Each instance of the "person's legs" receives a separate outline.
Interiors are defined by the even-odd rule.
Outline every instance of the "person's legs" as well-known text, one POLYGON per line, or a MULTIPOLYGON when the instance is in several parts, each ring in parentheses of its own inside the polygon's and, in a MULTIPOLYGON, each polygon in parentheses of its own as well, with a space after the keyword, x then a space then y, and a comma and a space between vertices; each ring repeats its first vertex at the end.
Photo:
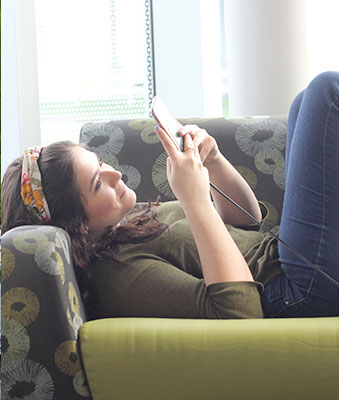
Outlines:
POLYGON ((298 118, 300 108, 304 94, 305 90, 302 91, 302 92, 297 95, 292 104, 289 112, 288 119, 288 127, 286 141, 285 164, 285 176, 287 175, 289 163, 289 158, 291 145, 293 136, 298 118))
MULTIPOLYGON (((316 77, 294 103, 290 112, 286 153, 287 168, 286 173, 286 185, 280 232, 280 237, 307 258, 336 280, 339 281, 339 72, 327 72, 316 77)), ((279 242, 279 256, 284 273, 273 278, 266 286, 263 298, 264 313, 267 317, 320 316, 339 315, 339 289, 298 258, 279 242)))

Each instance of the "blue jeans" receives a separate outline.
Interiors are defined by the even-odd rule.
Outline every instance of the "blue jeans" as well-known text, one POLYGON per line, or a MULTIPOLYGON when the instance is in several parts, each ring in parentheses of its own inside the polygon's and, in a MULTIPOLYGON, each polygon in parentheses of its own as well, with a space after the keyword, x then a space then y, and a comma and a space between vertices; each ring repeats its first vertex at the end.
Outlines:
MULTIPOLYGON (((316 77, 305 90, 298 95, 292 104, 288 120, 286 151, 286 185, 280 230, 280 237, 333 278, 339 282, 339 72, 325 72, 316 77)), ((279 243, 278 250, 283 273, 276 276, 267 283, 262 298, 265 317, 339 316, 339 289, 288 250, 285 246, 279 243)))

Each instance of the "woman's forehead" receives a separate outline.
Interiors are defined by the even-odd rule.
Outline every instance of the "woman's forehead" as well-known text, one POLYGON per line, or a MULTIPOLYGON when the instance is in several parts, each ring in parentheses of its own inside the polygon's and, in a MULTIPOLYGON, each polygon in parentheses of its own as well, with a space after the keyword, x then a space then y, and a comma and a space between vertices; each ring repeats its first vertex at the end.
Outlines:
POLYGON ((83 148, 79 146, 74 148, 74 161, 76 173, 80 186, 83 182, 87 184, 98 167, 98 163, 96 154, 83 148))
POLYGON ((76 162, 82 162, 80 161, 86 162, 97 159, 97 157, 95 153, 84 148, 80 146, 76 146, 73 148, 76 158, 76 162))

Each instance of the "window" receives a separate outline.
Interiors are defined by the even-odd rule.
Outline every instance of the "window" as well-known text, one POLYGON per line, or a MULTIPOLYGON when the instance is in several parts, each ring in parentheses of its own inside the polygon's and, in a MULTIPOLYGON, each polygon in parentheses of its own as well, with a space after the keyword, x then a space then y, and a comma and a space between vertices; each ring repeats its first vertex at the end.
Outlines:
POLYGON ((178 117, 215 116, 227 115, 227 73, 225 51, 223 0, 193 0, 164 2, 159 0, 60 0, 35 0, 35 22, 36 26, 41 138, 42 146, 57 140, 69 139, 77 142, 80 129, 86 122, 149 117, 149 106, 156 89, 158 95, 163 96, 172 113, 178 117), (190 22, 190 30, 172 28, 174 20, 179 28, 190 22), (187 59, 186 64, 178 63, 178 59, 187 59))
POLYGON ((150 24, 151 16, 150 1, 130 0, 50 0, 35 0, 36 24, 41 133, 41 143, 45 145, 56 140, 69 139, 77 142, 80 128, 83 124, 90 121, 148 117, 149 101, 153 97, 151 39, 150 24))

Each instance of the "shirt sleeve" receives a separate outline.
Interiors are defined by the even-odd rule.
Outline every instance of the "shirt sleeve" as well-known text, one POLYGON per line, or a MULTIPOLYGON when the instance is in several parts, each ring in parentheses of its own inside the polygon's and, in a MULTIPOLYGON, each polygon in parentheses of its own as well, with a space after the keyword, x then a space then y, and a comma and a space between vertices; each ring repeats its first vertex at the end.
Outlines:
POLYGON ((185 272, 162 260, 146 258, 139 259, 137 265, 117 263, 110 260, 102 260, 96 263, 92 287, 97 296, 97 302, 92 305, 90 314, 91 318, 126 317, 152 317, 185 318, 222 319, 235 318, 263 318, 260 296, 262 285, 257 282, 228 282, 212 284, 207 287, 203 279, 197 278, 185 272))

